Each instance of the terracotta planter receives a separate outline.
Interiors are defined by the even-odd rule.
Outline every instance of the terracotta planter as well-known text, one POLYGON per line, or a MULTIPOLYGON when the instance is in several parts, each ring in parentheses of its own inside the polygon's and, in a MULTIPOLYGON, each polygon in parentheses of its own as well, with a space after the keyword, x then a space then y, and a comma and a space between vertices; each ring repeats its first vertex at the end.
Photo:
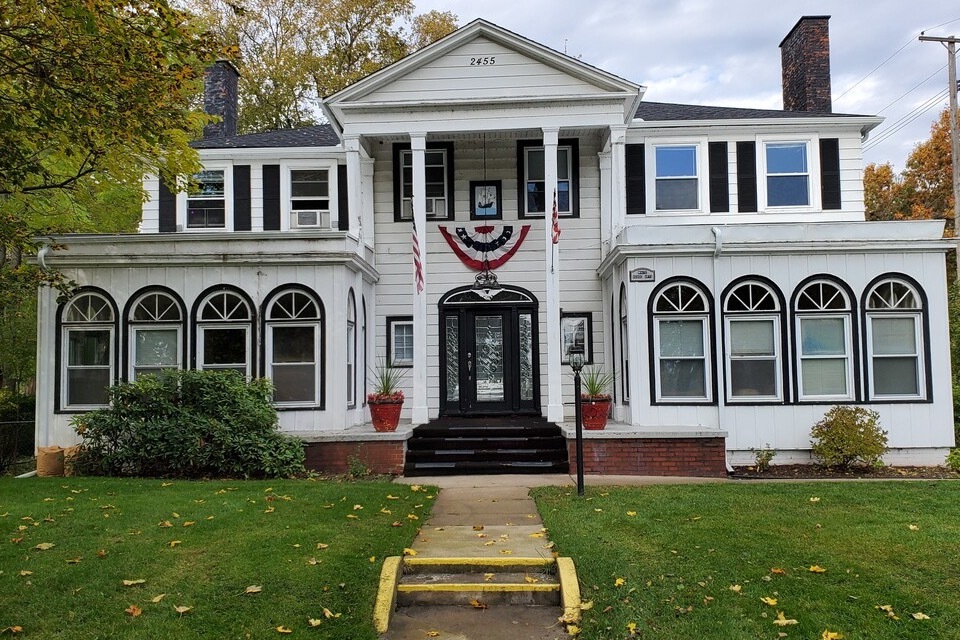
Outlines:
POLYGON ((371 415, 371 419, 375 430, 379 432, 391 432, 396 430, 398 425, 403 404, 403 400, 399 402, 392 402, 368 403, 371 415))
POLYGON ((609 414, 611 401, 610 399, 591 399, 583 398, 581 404, 581 415, 583 428, 589 430, 601 430, 605 428, 609 414))

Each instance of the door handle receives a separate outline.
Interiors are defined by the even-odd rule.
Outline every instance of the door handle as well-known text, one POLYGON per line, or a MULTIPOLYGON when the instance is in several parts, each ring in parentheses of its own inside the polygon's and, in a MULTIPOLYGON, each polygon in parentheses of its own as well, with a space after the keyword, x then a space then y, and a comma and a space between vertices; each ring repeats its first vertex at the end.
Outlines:
POLYGON ((468 352, 467 357, 467 368, 468 380, 472 380, 472 373, 473 367, 472 356, 472 352, 468 352))

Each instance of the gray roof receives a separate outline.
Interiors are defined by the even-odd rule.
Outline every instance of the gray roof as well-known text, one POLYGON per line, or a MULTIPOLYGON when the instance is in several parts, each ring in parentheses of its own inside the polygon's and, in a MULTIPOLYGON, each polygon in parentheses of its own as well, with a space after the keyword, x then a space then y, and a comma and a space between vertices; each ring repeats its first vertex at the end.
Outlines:
POLYGON ((642 101, 638 107, 635 117, 647 121, 707 120, 750 119, 785 118, 850 117, 864 117, 850 114, 840 114, 831 112, 791 111, 711 106, 652 102, 642 101))
POLYGON ((338 145, 340 140, 330 124, 323 124, 295 129, 282 129, 242 135, 208 138, 192 142, 191 147, 199 149, 228 148, 248 148, 329 147, 338 145))

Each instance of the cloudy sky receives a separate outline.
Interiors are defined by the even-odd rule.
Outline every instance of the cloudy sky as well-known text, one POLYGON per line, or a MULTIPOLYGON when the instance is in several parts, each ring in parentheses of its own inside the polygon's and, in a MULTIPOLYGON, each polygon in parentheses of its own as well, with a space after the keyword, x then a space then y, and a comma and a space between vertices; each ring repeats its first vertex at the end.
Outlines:
POLYGON ((802 15, 830 15, 834 112, 881 115, 887 120, 873 132, 864 149, 867 162, 891 162, 900 170, 915 143, 928 137, 930 125, 947 103, 947 54, 942 44, 917 41, 921 30, 935 36, 960 35, 960 4, 942 0, 701 0, 416 0, 417 12, 435 9, 454 11, 462 25, 480 17, 646 87, 645 99, 653 101, 778 109, 782 107, 779 43, 802 15))

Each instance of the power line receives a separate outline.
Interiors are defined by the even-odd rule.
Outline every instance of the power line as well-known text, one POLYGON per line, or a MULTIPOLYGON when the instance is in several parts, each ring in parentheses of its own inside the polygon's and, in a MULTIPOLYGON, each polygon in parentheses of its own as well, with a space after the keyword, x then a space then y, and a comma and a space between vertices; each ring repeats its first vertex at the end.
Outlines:
POLYGON ((947 96, 947 90, 942 90, 919 105, 896 121, 881 130, 879 134, 870 138, 863 148, 864 152, 870 151, 886 141, 901 131, 927 112, 936 106, 947 96))

